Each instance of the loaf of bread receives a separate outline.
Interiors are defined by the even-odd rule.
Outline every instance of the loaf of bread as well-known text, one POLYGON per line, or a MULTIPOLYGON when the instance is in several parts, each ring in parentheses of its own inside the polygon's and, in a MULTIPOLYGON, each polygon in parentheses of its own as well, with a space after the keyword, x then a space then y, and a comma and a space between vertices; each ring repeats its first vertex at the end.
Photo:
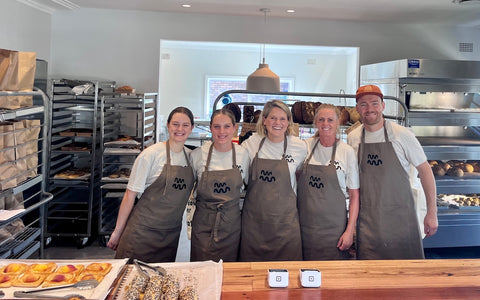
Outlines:
POLYGON ((447 175, 455 177, 463 177, 464 175, 464 173, 462 169, 458 166, 453 166, 455 167, 451 167, 447 172, 447 175))
POLYGON ((348 110, 343 106, 339 106, 340 114, 340 120, 339 118, 340 125, 346 125, 350 120, 350 114, 348 110))

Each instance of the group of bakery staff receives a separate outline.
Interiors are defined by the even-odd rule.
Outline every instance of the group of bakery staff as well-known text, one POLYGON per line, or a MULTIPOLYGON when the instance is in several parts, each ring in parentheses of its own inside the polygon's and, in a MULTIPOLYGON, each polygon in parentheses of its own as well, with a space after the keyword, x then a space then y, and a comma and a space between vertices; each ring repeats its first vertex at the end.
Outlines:
POLYGON ((171 112, 167 121, 169 139, 145 149, 136 159, 119 211, 115 229, 107 245, 116 251, 116 258, 135 258, 148 262, 170 262, 175 261, 185 206, 194 188, 195 210, 191 224, 191 261, 215 260, 236 261, 334 260, 351 258, 351 247, 355 240, 355 255, 357 259, 424 259, 422 238, 434 235, 438 229, 435 180, 421 145, 410 130, 394 122, 385 120, 383 94, 377 86, 367 84, 356 91, 356 105, 362 124, 348 134, 347 143, 339 139, 339 109, 332 104, 322 104, 315 112, 314 124, 317 130, 313 137, 303 140, 293 135, 292 115, 288 106, 277 99, 266 103, 256 126, 256 132, 240 145, 231 142, 238 131, 235 115, 226 108, 213 112, 210 123, 212 139, 191 152, 184 144, 194 127, 193 113, 186 107, 178 107, 171 112), (427 212, 417 221, 418 202, 423 202, 427 212), (420 193, 415 198, 412 191, 416 180, 420 193), (242 208, 239 201, 244 187, 246 191, 242 208))

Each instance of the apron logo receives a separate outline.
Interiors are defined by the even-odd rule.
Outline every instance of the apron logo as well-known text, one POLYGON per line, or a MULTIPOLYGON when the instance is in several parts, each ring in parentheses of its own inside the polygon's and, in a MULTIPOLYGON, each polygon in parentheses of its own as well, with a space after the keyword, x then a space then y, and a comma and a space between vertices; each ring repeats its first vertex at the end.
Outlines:
POLYGON ((226 182, 220 183, 215 182, 214 185, 214 193, 226 193, 231 190, 230 187, 228 187, 226 182))
MULTIPOLYGON (((334 161, 334 166, 336 170, 341 170, 341 166, 339 162, 338 161, 334 161)), ((329 163, 329 167, 330 166, 333 164, 329 163)))
POLYGON ((378 166, 384 163, 382 161, 378 156, 379 155, 373 154, 368 154, 368 158, 367 163, 373 166, 373 165, 378 166))
POLYGON ((173 188, 178 190, 182 190, 186 188, 187 187, 185 183, 184 184, 184 180, 185 179, 176 177, 174 180, 174 183, 172 185, 173 188))
POLYGON ((290 163, 294 163, 295 161, 293 157, 291 156, 293 155, 286 154, 288 155, 284 155, 286 156, 284 157, 287 162, 290 163))
POLYGON ((314 176, 310 176, 310 178, 309 185, 318 189, 324 188, 324 184, 321 182, 321 178, 319 177, 314 176))
POLYGON ((259 178, 259 179, 266 182, 271 182, 276 180, 274 176, 272 176, 272 172, 270 171, 261 170, 261 174, 259 178))

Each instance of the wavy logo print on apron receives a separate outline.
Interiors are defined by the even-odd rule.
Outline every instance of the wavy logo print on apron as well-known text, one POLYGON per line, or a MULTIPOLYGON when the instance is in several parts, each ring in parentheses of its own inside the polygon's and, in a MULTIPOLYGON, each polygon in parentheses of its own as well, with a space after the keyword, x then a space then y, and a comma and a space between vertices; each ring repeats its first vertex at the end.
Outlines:
POLYGON ((186 188, 187 187, 183 178, 175 177, 174 182, 172 185, 173 188, 177 190, 182 190, 186 188))
POLYGON ((309 185, 318 189, 320 189, 324 188, 324 183, 323 185, 322 181, 320 177, 313 176, 310 176, 310 178, 309 185))
POLYGON ((229 186, 228 186, 226 182, 222 182, 222 183, 215 182, 214 185, 214 193, 223 194, 227 193, 228 192, 231 190, 229 186))
POLYGON ((371 154, 369 153, 367 157, 368 158, 367 163, 373 166, 378 166, 383 164, 383 162, 381 158, 379 158, 379 155, 375 154, 371 154))
POLYGON ((266 182, 274 182, 276 180, 275 176, 271 175, 274 174, 270 171, 265 170, 261 170, 260 174, 259 179, 266 182))

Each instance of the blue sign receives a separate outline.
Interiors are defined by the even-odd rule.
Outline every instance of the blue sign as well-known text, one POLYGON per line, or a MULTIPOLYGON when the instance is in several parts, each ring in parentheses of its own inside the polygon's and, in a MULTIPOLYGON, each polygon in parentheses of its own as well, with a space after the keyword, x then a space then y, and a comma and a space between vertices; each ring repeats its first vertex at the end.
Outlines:
POLYGON ((408 68, 418 68, 416 69, 420 68, 420 60, 408 60, 408 68))

